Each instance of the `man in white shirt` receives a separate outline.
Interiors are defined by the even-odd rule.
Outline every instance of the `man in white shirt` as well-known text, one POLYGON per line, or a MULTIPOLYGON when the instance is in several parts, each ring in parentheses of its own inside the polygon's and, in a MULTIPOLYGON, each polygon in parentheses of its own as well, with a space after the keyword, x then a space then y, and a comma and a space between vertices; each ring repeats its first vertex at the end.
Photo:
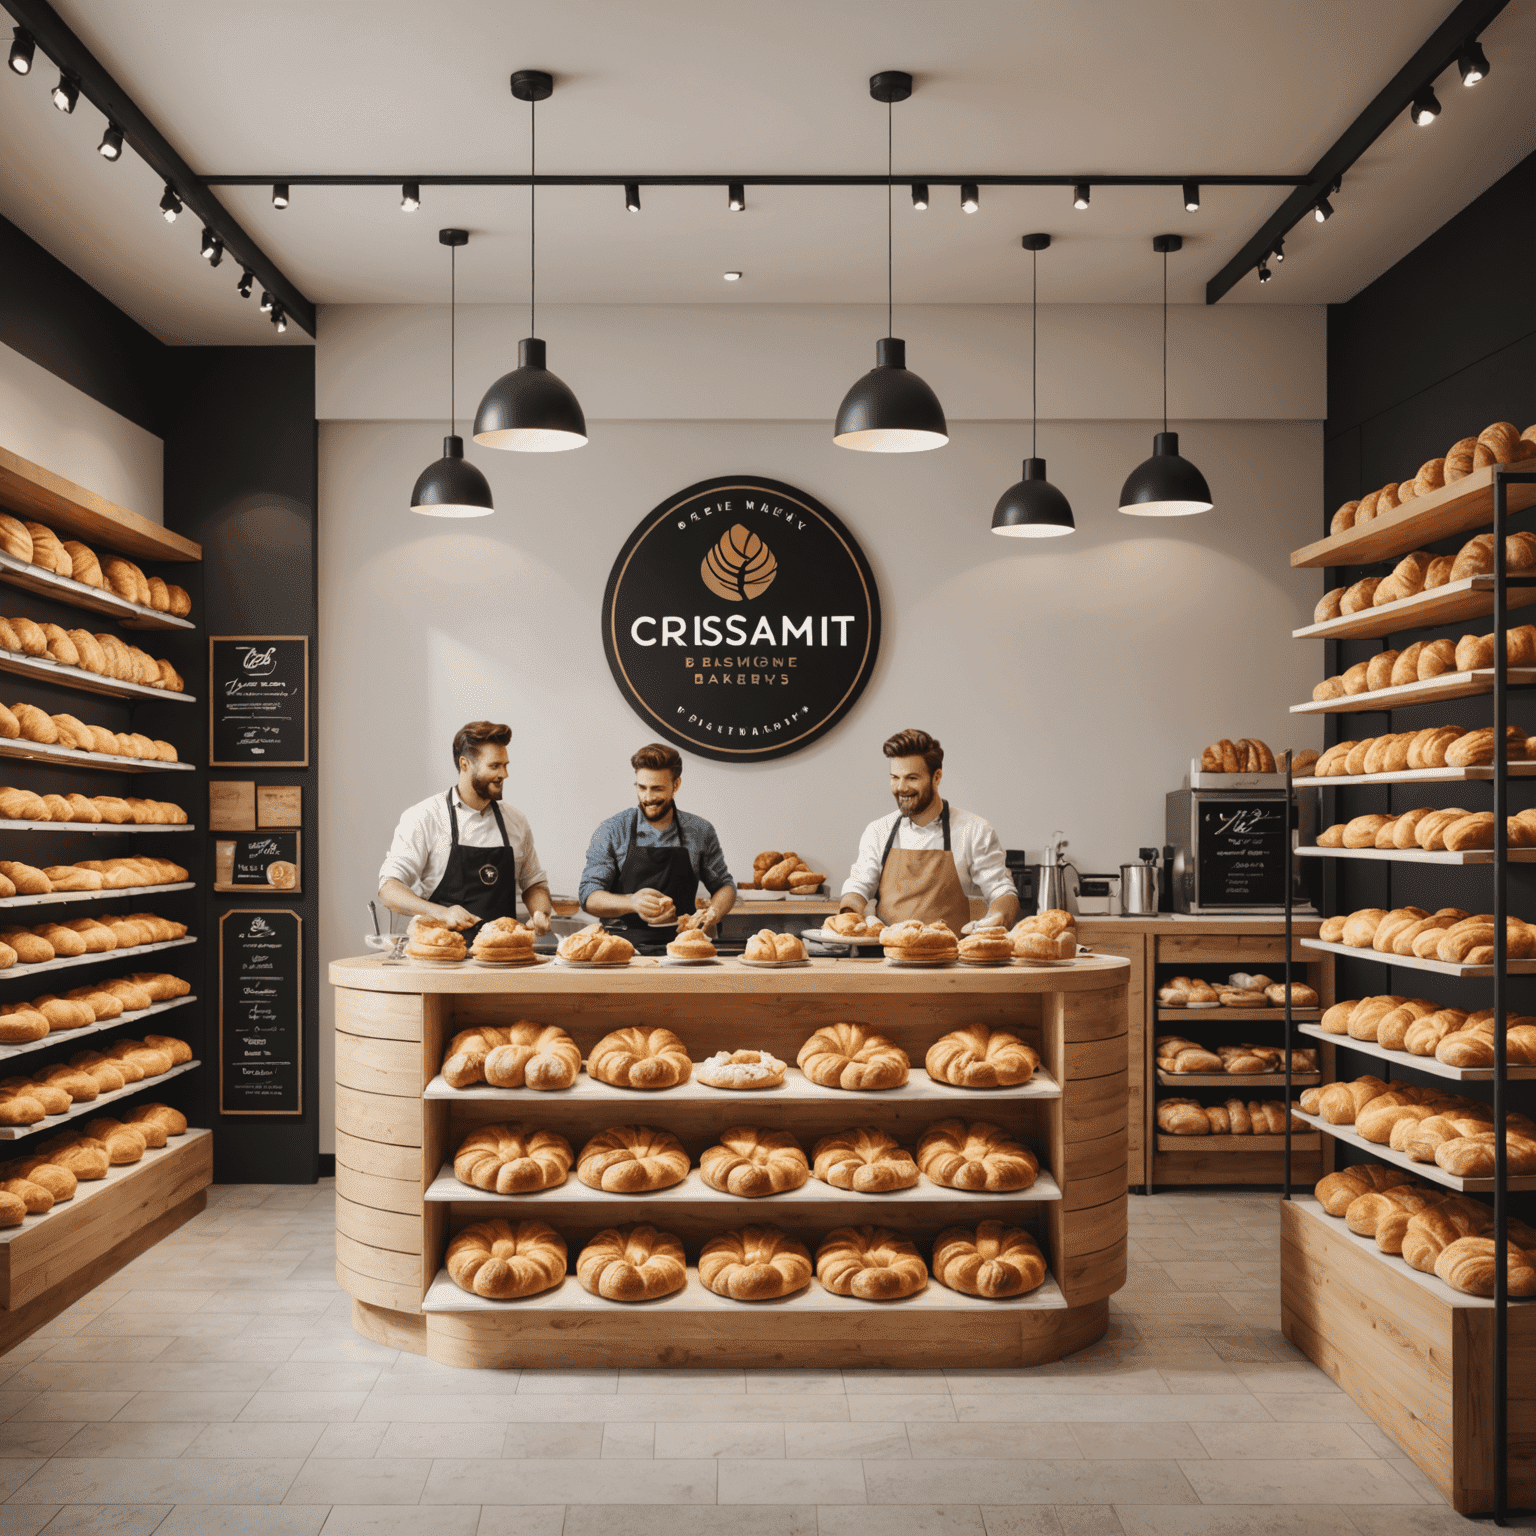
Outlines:
POLYGON ((510 726, 483 721, 467 723, 455 736, 452 749, 459 777, 454 787, 411 806, 402 814, 379 876, 379 898, 392 912, 437 917, 470 938, 482 922, 504 916, 515 917, 519 889, 527 905, 530 925, 536 933, 547 933, 552 910, 547 880, 536 853, 528 821, 517 809, 500 805, 507 773, 510 726))
POLYGON ((889 738, 881 748, 890 765, 890 785, 898 810, 869 824, 862 835, 858 856, 841 892, 840 909, 863 916, 870 902, 878 900, 877 915, 885 924, 915 918, 925 922, 944 921, 957 935, 970 920, 970 900, 979 898, 989 904, 980 924, 1010 927, 1019 917, 1019 903, 999 839, 991 825, 976 815, 949 805, 939 795, 944 755, 942 745, 923 730, 905 730, 889 738))

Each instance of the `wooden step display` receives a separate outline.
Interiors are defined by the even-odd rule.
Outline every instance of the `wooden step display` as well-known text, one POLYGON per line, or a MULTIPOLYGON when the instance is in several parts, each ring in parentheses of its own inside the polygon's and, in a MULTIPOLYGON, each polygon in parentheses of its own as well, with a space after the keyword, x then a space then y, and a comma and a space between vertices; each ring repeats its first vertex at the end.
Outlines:
POLYGON ((196 697, 187 693, 114 679, 76 666, 68 666, 53 660, 0 649, 0 672, 93 694, 136 701, 147 700, 197 704, 196 697))
POLYGON ((854 959, 820 959, 795 970, 760 971, 728 959, 716 967, 586 971, 548 966, 514 973, 382 966, 374 957, 334 962, 329 975, 336 988, 337 1277, 354 1298, 354 1325, 365 1335, 459 1366, 584 1364, 829 1366, 1028 1364, 1056 1358, 1103 1336, 1109 1297, 1125 1281, 1127 1033, 1124 960, 1092 956, 1066 968, 896 968, 854 959), (713 1090, 694 1080, 675 1090, 643 1094, 582 1078, 567 1092, 448 1088, 438 1075, 447 1041, 472 1024, 525 1018, 563 1026, 585 1052, 613 1027, 664 1017, 697 1061, 720 1049, 762 1048, 788 1062, 821 1024, 867 1018, 907 1052, 913 1068, 904 1088, 868 1093, 819 1088, 791 1068, 781 1089, 747 1093, 713 1090), (703 1289, 692 1267, 708 1236, 750 1222, 775 1222, 811 1247, 837 1224, 876 1222, 908 1235, 926 1257, 943 1226, 992 1217, 1032 1230, 1048 1259, 1047 1283, 1025 1297, 980 1301, 937 1283, 903 1302, 852 1304, 812 1283, 796 1296, 759 1304, 736 1303, 703 1289), (748 1202, 707 1188, 696 1168, 700 1152, 734 1124, 790 1130, 808 1151, 815 1138, 860 1124, 881 1127, 909 1149, 935 1120, 959 1116, 1001 1124, 1032 1148, 1042 1165, 1034 1187, 1012 1194, 973 1194, 922 1183, 889 1196, 863 1196, 813 1181, 793 1192, 748 1202), (567 1239, 571 1264, 592 1233, 618 1221, 651 1220, 681 1238, 691 1267, 683 1291, 638 1307, 589 1297, 571 1274, 559 1289, 521 1302, 486 1301, 462 1290, 442 1272, 448 1237, 465 1224, 494 1217, 547 1219, 567 1239), (576 1148, 600 1128, 631 1122, 668 1128, 682 1140, 695 1166, 679 1186, 620 1197, 589 1189, 576 1179, 527 1197, 497 1197, 458 1183, 451 1170, 453 1151, 475 1127, 511 1120, 560 1133, 576 1148), (929 1044, 951 1029, 978 1021, 1019 1033, 1041 1052, 1045 1071, 1022 1089, 965 1091, 929 1081, 920 1068, 929 1044))
MULTIPOLYGON (((1493 612, 1493 576, 1473 576, 1388 604, 1306 626, 1292 631, 1293 638, 1341 639, 1346 638, 1381 638, 1415 628, 1448 625, 1489 617, 1493 612)), ((1505 600, 1511 609, 1536 603, 1536 588, 1516 587, 1510 589, 1505 600)))
MULTIPOLYGON (((1319 701, 1310 701, 1290 706, 1290 714, 1297 715, 1339 714, 1389 711, 1413 705, 1431 705, 1469 697, 1489 695, 1493 692, 1495 674, 1492 669, 1476 669, 1471 671, 1443 673, 1430 679, 1319 701)), ((1512 667, 1507 670, 1508 685, 1522 688, 1536 685, 1536 668, 1512 667)))
MULTIPOLYGON (((1463 1068, 1446 1065, 1432 1056, 1419 1056, 1403 1051, 1388 1050, 1373 1040, 1358 1040, 1348 1036, 1326 1033, 1317 1025, 1302 1025, 1299 1032, 1321 1042, 1375 1057, 1400 1069, 1404 1068, 1435 1076, 1464 1081, 1493 1081, 1493 1068, 1463 1068)), ((1536 1065, 1508 1064, 1505 1070, 1508 1080, 1536 1081, 1536 1065)))

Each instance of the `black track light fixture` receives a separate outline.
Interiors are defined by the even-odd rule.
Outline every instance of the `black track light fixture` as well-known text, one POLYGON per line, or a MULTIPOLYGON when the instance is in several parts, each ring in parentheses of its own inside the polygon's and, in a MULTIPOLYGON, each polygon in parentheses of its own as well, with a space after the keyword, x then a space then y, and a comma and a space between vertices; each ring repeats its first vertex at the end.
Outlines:
POLYGON ((1074 185, 1073 200, 1073 208, 1080 211, 1090 208, 1091 188, 1089 183, 1081 182, 1074 185))
POLYGON ((200 255, 205 259, 211 259, 219 243, 213 231, 208 226, 204 226, 201 233, 200 248, 200 255))
POLYGON ((870 97, 888 106, 887 235, 887 335, 877 341, 877 366, 858 380, 843 398, 834 426, 834 443, 847 448, 877 452, 914 452, 942 447, 949 439, 942 405, 926 382, 905 367, 905 341, 893 335, 893 104, 912 95, 912 75, 901 71, 886 71, 870 77, 870 97))
POLYGON ((1441 112, 1441 106, 1432 86, 1426 85, 1416 94, 1410 109, 1410 119, 1416 126, 1423 127, 1431 125, 1441 112))
POLYGON ((962 183, 960 198, 962 210, 968 214, 975 214, 979 208, 979 189, 976 183, 962 183))
POLYGON ((116 124, 109 121, 98 147, 98 153, 106 160, 115 162, 121 158, 123 147, 123 132, 116 124))
POLYGON ((625 203, 627 210, 631 213, 637 214, 641 212, 641 201, 639 185, 635 183, 626 183, 625 188, 625 203))
POLYGON ((1211 510, 1213 503, 1208 485, 1198 468, 1178 454, 1178 434, 1167 429, 1167 256, 1182 249, 1183 237, 1176 235, 1153 236, 1153 250, 1163 256, 1163 430, 1154 437, 1154 454, 1132 471, 1121 491, 1118 510, 1129 515, 1166 517, 1196 514, 1211 510))
POLYGON ((1191 212, 1199 211, 1200 206, 1200 188, 1198 183, 1192 182, 1185 182, 1182 187, 1183 205, 1186 211, 1191 212))
POLYGON ((164 188, 163 196, 158 205, 167 223, 173 223, 182 210, 182 201, 173 187, 167 183, 164 188))
POLYGON ((279 335, 286 332, 288 322, 285 311, 279 306, 274 308, 272 315, 272 322, 279 335))
POLYGON ((443 442, 443 456, 425 469, 415 483, 411 498, 412 511, 428 516, 459 518, 485 516, 495 511, 491 491, 483 472, 465 461, 463 440, 456 432, 456 251, 468 243, 468 230, 447 228, 439 231, 439 241, 450 251, 450 405, 447 434, 443 442))
POLYGON ((251 269, 245 268, 237 285, 237 291, 242 299, 248 299, 252 291, 254 275, 251 269))
POLYGON ((79 96, 79 82, 66 74, 61 72, 60 79, 51 92, 51 98, 56 108, 66 114, 72 114, 77 104, 79 96))
POLYGON ((418 182, 404 182, 402 188, 400 206, 402 211, 409 213, 418 210, 421 203, 420 187, 418 182))
POLYGON ((1328 197, 1324 195, 1316 204, 1314 210, 1314 217, 1317 223, 1322 224, 1333 216, 1333 207, 1328 197))
POLYGON ((1457 58, 1458 67, 1463 87, 1473 87, 1488 75, 1490 66, 1486 55, 1477 39, 1467 41, 1457 58))
POLYGON ((1267 258, 1261 258, 1257 267, 1257 272, 1258 280, 1261 285, 1268 283, 1271 279, 1272 273, 1267 264, 1267 258))
POLYGON ((31 72, 35 55, 35 41, 30 33, 18 25, 13 30, 13 40, 10 47, 8 61, 10 69, 18 75, 26 75, 31 72))
POLYGON ((745 210, 745 192, 743 183, 730 183, 728 187, 728 209, 732 212, 740 212, 745 210))
POLYGON ((259 309, 261 314, 271 314, 274 308, 275 302, 270 292, 263 290, 259 303, 259 309))
POLYGON ((1037 456, 1037 373, 1038 253, 1050 246, 1050 235, 1043 233, 1023 235, 1022 247, 1032 253, 1031 323, 1031 456, 1024 460, 1022 479, 1006 491, 996 504, 991 523, 991 532, 1002 536, 1035 538, 1065 535, 1075 531, 1075 521, 1068 499, 1047 480, 1045 460, 1037 456))
POLYGON ((207 254, 207 258, 210 268, 216 268, 221 264, 224 253, 224 245, 222 239, 215 237, 211 250, 207 254))
POLYGON ((530 309, 529 336, 519 341, 518 366, 494 382, 482 398, 474 421, 473 436, 481 446, 525 452, 554 452, 578 448, 588 442, 584 415, 574 392, 546 367, 546 343, 536 336, 536 104, 553 94, 553 77, 545 71, 519 70, 510 77, 513 97, 530 105, 530 309))
POLYGON ((289 184, 284 182, 273 183, 271 198, 273 207, 280 210, 288 208, 290 204, 290 193, 289 184))
POLYGON ((925 211, 929 205, 929 189, 927 183, 913 183, 911 187, 911 199, 914 210, 925 211))
POLYGON ((1285 258, 1284 253, 1284 237, 1281 237, 1276 240, 1272 254, 1274 261, 1278 264, 1283 263, 1285 258))

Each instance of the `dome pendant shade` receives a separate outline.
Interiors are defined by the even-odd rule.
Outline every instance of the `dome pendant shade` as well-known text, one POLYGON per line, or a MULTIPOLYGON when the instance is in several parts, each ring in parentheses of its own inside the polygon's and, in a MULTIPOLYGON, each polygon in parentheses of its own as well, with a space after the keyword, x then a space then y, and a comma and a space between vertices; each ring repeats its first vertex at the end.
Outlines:
POLYGON ((519 342, 519 367, 498 379, 487 391, 476 414, 473 436, 476 443, 484 447, 529 452, 554 452, 578 448, 588 441, 582 408, 570 388, 545 367, 546 350, 544 340, 530 337, 519 342))
POLYGON ((490 486, 481 471, 463 459, 463 438, 451 435, 444 438, 444 456, 424 470, 413 488, 411 503, 413 511, 424 515, 442 517, 477 517, 491 514, 494 510, 490 486))
POLYGON ((1124 484, 1119 501, 1119 510, 1129 516, 1167 517, 1204 513, 1212 509, 1213 502, 1207 482, 1197 467, 1178 454, 1178 433, 1165 431, 1154 435, 1154 454, 1134 469, 1124 484))
POLYGON ((834 441, 838 446, 864 451, 902 453, 940 448, 949 440, 943 409, 928 383, 905 367, 905 342, 889 336, 877 341, 877 366, 858 380, 845 396, 835 422, 834 441))
POLYGON ((993 534, 1015 537, 1046 537, 1066 535, 1075 531, 1075 522, 1070 504, 1064 494, 1046 479, 1046 464, 1043 458, 1030 458, 1023 461, 1023 478, 1005 492, 996 505, 991 524, 993 534))

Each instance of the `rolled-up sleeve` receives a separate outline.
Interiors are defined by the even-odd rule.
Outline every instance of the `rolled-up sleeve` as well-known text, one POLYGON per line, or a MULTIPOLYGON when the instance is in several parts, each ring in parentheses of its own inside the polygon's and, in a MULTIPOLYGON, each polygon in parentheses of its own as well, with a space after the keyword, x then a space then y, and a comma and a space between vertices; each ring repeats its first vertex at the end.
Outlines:
POLYGON ((595 891, 609 891, 617 888, 620 873, 617 855, 619 846, 618 829, 619 817, 611 817, 600 824, 594 833, 588 847, 579 889, 579 902, 584 908, 588 897, 595 891))
POLYGON ((850 872, 842 887, 841 895, 857 894, 869 902, 876 900, 880 880, 883 846, 880 836, 880 822, 869 823, 862 836, 857 856, 850 872))
POLYGON ((412 807, 401 815, 390 846, 379 873, 378 883, 380 887, 389 879, 397 880, 419 895, 421 882, 430 854, 431 836, 419 807, 412 807))
POLYGON ((518 882, 523 893, 538 885, 547 883, 547 876, 536 851, 531 828, 526 828, 519 848, 516 853, 518 882))
POLYGON ((1007 869, 1004 850, 993 827, 989 823, 981 822, 977 825, 974 844, 971 854, 971 878, 975 887, 990 905, 1001 895, 1016 892, 1015 884, 1007 869))
POLYGON ((698 872, 705 889, 711 896, 725 886, 736 889, 736 883, 729 871, 717 833, 712 824, 706 822, 699 828, 700 846, 698 861, 698 872))

